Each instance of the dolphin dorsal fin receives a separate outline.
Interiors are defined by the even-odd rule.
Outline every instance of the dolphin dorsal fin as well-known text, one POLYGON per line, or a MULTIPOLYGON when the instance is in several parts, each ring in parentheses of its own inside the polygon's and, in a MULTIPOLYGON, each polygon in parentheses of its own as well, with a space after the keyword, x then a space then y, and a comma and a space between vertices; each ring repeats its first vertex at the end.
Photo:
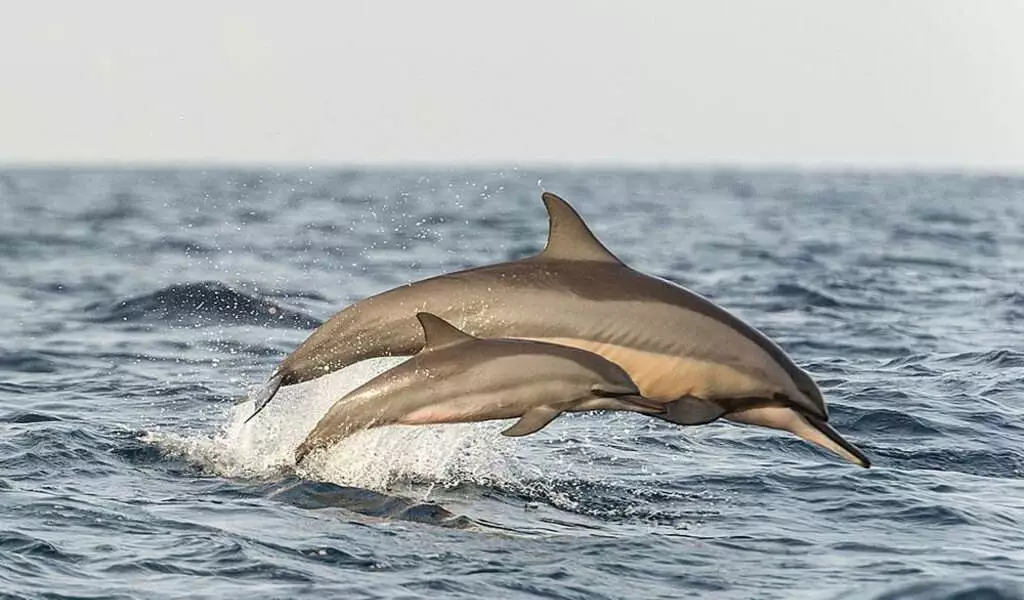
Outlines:
POLYGON ((432 350, 476 339, 467 333, 457 328, 447 321, 431 313, 419 312, 416 316, 422 327, 425 341, 424 350, 432 350))
POLYGON ((622 261, 609 251, 594 235, 579 215, 565 200, 550 192, 545 192, 542 196, 549 216, 549 230, 547 243, 543 251, 535 257, 541 260, 568 260, 604 262, 622 264, 622 261))

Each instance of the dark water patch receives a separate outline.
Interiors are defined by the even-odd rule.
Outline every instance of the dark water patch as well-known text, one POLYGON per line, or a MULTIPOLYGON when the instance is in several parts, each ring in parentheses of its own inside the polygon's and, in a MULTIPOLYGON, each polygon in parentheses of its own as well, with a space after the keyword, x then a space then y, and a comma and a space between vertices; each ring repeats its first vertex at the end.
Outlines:
POLYGON ((50 592, 46 592, 36 597, 48 600, 138 600, 138 596, 130 594, 114 593, 108 591, 94 594, 77 592, 70 594, 66 594, 50 592))
POLYGON ((942 374, 942 371, 931 366, 927 363, 933 358, 933 355, 924 353, 913 353, 887 359, 881 365, 881 369, 892 369, 897 371, 902 375, 914 377, 934 377, 942 374))
POLYGON ((66 420, 48 420, 20 424, 0 441, 0 447, 5 458, 0 468, 7 475, 25 479, 45 479, 59 473, 73 473, 83 477, 109 474, 118 468, 110 461, 109 451, 113 449, 113 443, 103 434, 85 428, 81 422, 66 420))
POLYGON ((815 545, 806 540, 790 537, 763 538, 746 535, 736 535, 711 540, 710 544, 730 550, 745 552, 752 552, 771 555, 788 554, 802 554, 815 545))
POLYGON ((306 573, 271 563, 254 561, 250 564, 243 566, 213 568, 203 565, 177 564, 168 559, 142 559, 115 563, 103 570, 107 572, 120 574, 131 573, 172 575, 185 575, 193 577, 219 577, 245 580, 249 579, 306 583, 311 583, 315 580, 306 573))
POLYGON ((614 597, 590 588, 579 586, 566 587, 553 583, 545 583, 541 580, 514 580, 499 580, 498 585, 506 591, 500 595, 504 596, 510 591, 524 594, 528 597, 561 600, 606 600, 614 597))
POLYGON ((454 578, 446 577, 437 577, 439 578, 423 579, 408 583, 403 586, 408 589, 420 591, 432 595, 450 596, 454 594, 468 595, 472 593, 473 587, 454 578))
POLYGON ((997 577, 971 577, 941 578, 930 577, 925 581, 890 586, 886 590, 878 591, 876 586, 868 586, 868 589, 840 595, 840 600, 1024 600, 1024 587, 1020 583, 997 577))
POLYGON ((265 210, 244 209, 236 211, 234 215, 237 222, 242 225, 247 225, 263 223, 267 223, 271 221, 274 215, 270 212, 265 210))
POLYGON ((921 221, 926 223, 949 224, 963 226, 976 224, 979 220, 966 211, 961 211, 937 209, 925 209, 917 211, 917 216, 921 221))
POLYGON ((46 391, 48 386, 44 383, 32 382, 33 383, 6 381, 0 380, 0 392, 12 394, 27 394, 46 391))
POLYGON ((333 223, 324 222, 318 221, 311 221, 302 226, 307 231, 320 233, 332 236, 336 235, 342 232, 350 232, 352 228, 333 223))
POLYGON ((979 230, 971 228, 949 227, 913 227, 902 224, 897 224, 892 228, 890 237, 892 241, 924 240, 950 247, 956 247, 975 242, 991 243, 995 240, 992 232, 985 230, 979 230))
POLYGON ((880 447, 874 449, 874 454, 884 459, 887 467, 904 470, 920 470, 951 471, 985 477, 1018 479, 1024 477, 1024 451, 1005 448, 996 448, 983 450, 956 448, 925 448, 913 450, 880 447))
POLYGON ((74 562, 82 558, 74 554, 62 551, 52 543, 15 531, 0 531, 0 550, 17 554, 21 556, 50 561, 74 562))
POLYGON ((84 249, 94 249, 101 247, 99 243, 89 239, 89 236, 81 236, 70 234, 63 234, 35 232, 0 232, 0 256, 16 259, 22 259, 37 258, 44 255, 49 256, 56 250, 71 250, 80 251, 84 249))
POLYGON ((948 355, 937 358, 937 362, 979 366, 989 366, 1003 368, 1009 368, 1024 367, 1024 352, 1010 349, 995 349, 982 352, 966 352, 948 355))
POLYGON ((39 423, 53 421, 58 421, 63 420, 59 417, 52 415, 31 411, 19 411, 0 415, 0 422, 7 423, 39 423))
POLYGON ((913 353, 913 348, 907 345, 894 343, 887 339, 877 339, 870 341, 866 336, 862 336, 858 339, 847 335, 840 336, 832 334, 814 338, 803 337, 785 342, 785 349, 795 355, 811 355, 823 353, 832 353, 849 358, 854 357, 862 358, 867 357, 875 359, 882 357, 905 356, 913 353))
POLYGON ((25 287, 30 287, 37 291, 64 296, 75 296, 79 294, 106 294, 110 292, 112 283, 110 278, 87 276, 81 278, 42 281, 26 278, 22 281, 19 277, 18 283, 25 287))
POLYGON ((838 308, 846 305, 843 301, 818 290, 798 284, 779 284, 770 290, 769 294, 786 299, 786 303, 778 305, 788 308, 813 306, 825 308, 838 308))
POLYGON ((464 217, 450 211, 436 211, 436 210, 422 215, 415 224, 420 227, 434 227, 451 223, 456 223, 462 221, 466 221, 464 217))
POLYGON ((922 551, 920 548, 903 548, 863 541, 844 541, 830 545, 833 551, 885 555, 908 555, 912 556, 918 554, 922 551))
MULTIPOLYGON (((936 437, 942 435, 944 427, 924 417, 911 415, 900 411, 887 409, 873 409, 860 416, 845 428, 865 435, 878 434, 927 437, 926 436, 936 437)), ((893 398, 898 404, 899 398, 893 398)))
POLYGON ((319 292, 311 290, 301 289, 270 289, 262 290, 261 288, 260 293, 265 296, 280 299, 287 301, 304 300, 325 303, 331 302, 330 298, 319 292))
MULTIPOLYGON (((957 411, 956 417, 972 426, 974 431, 996 432, 1000 435, 1010 436, 1024 432, 1024 421, 1021 417, 1021 410, 1014 413, 997 405, 988 410, 957 411)), ((970 402, 975 406, 981 404, 983 408, 988 403, 982 402, 970 402)), ((1011 402, 1019 396, 1014 394, 1011 402)))
POLYGON ((590 517, 606 523, 640 523, 686 527, 690 523, 717 513, 702 494, 678 489, 665 490, 639 485, 624 485, 607 482, 557 479, 543 480, 522 479, 518 480, 497 480, 487 483, 460 484, 456 489, 461 493, 495 497, 507 503, 528 508, 537 503, 543 503, 568 513, 590 517))
POLYGON ((938 504, 923 504, 909 507, 893 512, 893 518, 898 518, 898 522, 906 524, 915 524, 928 527, 951 527, 961 525, 969 525, 975 521, 968 512, 944 505, 938 504))
POLYGON ((181 383, 177 383, 173 385, 162 384, 158 386, 146 386, 146 394, 155 398, 159 398, 174 397, 174 398, 185 397, 206 402, 222 401, 229 399, 214 390, 209 386, 200 382, 189 381, 181 383))
POLYGON ((363 558, 335 547, 318 547, 320 548, 300 549, 296 551, 310 560, 335 566, 342 567, 352 567, 364 569, 374 569, 380 566, 379 562, 371 559, 363 558))
POLYGON ((150 243, 148 248, 150 252, 154 253, 169 252, 167 253, 190 255, 207 255, 215 253, 217 249, 216 247, 191 239, 172 236, 164 236, 150 243))
POLYGON ((268 490, 268 497, 307 509, 341 508, 371 517, 409 521, 441 526, 460 528, 471 526, 472 522, 467 518, 456 515, 435 502, 416 501, 398 496, 393 496, 359 488, 338 485, 330 483, 296 480, 282 484, 276 484, 268 490))
MULTIPOLYGON (((876 521, 881 513, 887 516, 899 516, 898 524, 901 529, 916 528, 926 528, 946 531, 950 528, 964 528, 981 523, 984 518, 977 516, 977 510, 965 509, 948 503, 944 497, 942 502, 915 497, 893 494, 890 486, 874 490, 857 489, 816 501, 814 511, 823 515, 831 515, 852 523, 871 523, 876 521)), ((895 551, 891 548, 883 554, 919 554, 921 549, 895 551)), ((859 544, 863 542, 850 541, 848 543, 859 544)), ((857 540, 856 535, 850 540, 857 540)))
POLYGON ((863 256, 857 266, 882 269, 891 269, 901 267, 926 267, 940 270, 945 274, 957 273, 962 274, 970 272, 970 267, 950 258, 945 258, 931 254, 905 254, 883 253, 879 255, 863 256))
POLYGON ((997 306, 1003 306, 1007 307, 1016 314, 1019 314, 1019 311, 1024 311, 1024 292, 1016 291, 1011 291, 994 295, 991 300, 990 305, 997 306))
POLYGON ((44 374, 54 373, 58 371, 61 365, 60 361, 43 353, 29 350, 17 350, 13 351, 0 351, 0 370, 23 373, 44 374))
POLYGON ((222 339, 211 342, 196 344, 197 347, 208 349, 234 358, 240 361, 244 361, 252 357, 277 357, 282 358, 295 349, 294 345, 271 346, 262 344, 254 344, 222 339))
POLYGON ((196 283, 176 284, 149 294, 135 297, 110 305, 93 304, 86 308, 87 313, 91 313, 90 320, 99 323, 158 323, 170 326, 191 327, 238 324, 309 329, 317 327, 321 321, 303 313, 289 309, 268 300, 243 293, 216 281, 205 281, 196 283))
POLYGON ((817 240, 810 240, 801 242, 800 247, 801 252, 821 256, 837 255, 842 253, 845 249, 843 244, 831 241, 817 240))
POLYGON ((116 446, 111 450, 111 454, 128 463, 141 465, 161 463, 166 460, 167 454, 158 446, 141 442, 136 437, 144 434, 140 431, 133 440, 124 442, 116 446))
POLYGON ((137 208, 138 200, 132 192, 121 190, 112 194, 109 201, 106 205, 87 209, 78 217, 84 222, 92 224, 100 224, 111 222, 127 220, 141 215, 141 211, 137 208))
MULTIPOLYGON (((166 520, 157 518, 132 506, 130 502, 113 503, 101 501, 103 505, 91 504, 89 498, 76 489, 49 489, 45 486, 39 490, 17 493, 8 503, 9 513, 24 523, 42 523, 48 526, 43 531, 56 534, 67 543, 75 544, 74 529, 86 529, 98 526, 110 534, 155 535, 170 525, 177 525, 166 520)), ((188 527, 174 526, 179 535, 189 531, 188 527)))

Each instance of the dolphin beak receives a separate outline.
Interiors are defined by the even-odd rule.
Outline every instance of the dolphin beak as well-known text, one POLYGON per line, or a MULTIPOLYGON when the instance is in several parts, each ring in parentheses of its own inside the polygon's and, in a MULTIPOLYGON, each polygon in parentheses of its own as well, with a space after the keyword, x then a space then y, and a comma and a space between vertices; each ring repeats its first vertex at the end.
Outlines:
POLYGON ((277 373, 270 378, 257 392, 253 399, 255 407, 253 412, 249 417, 244 420, 243 424, 247 423, 263 410, 263 409, 275 395, 280 387, 283 379, 283 373, 277 373))
POLYGON ((763 406, 724 415, 726 419, 733 421, 788 431, 806 441, 828 450, 849 462, 865 468, 870 468, 870 461, 864 453, 847 441, 825 421, 786 406, 763 406))
POLYGON ((300 466, 305 459, 311 452, 314 446, 307 441, 299 445, 294 452, 295 467, 300 466))
POLYGON ((830 450, 847 460, 864 468, 870 468, 871 463, 867 456, 852 444, 846 440, 833 428, 826 422, 810 415, 802 414, 803 419, 821 434, 825 436, 831 444, 827 445, 816 439, 811 439, 801 435, 805 439, 830 450))

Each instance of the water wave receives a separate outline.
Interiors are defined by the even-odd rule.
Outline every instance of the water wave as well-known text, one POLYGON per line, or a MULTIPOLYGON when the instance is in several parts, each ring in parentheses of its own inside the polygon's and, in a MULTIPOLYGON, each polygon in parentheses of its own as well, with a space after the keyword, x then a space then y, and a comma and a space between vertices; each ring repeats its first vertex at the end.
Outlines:
POLYGON ((774 598, 1016 598, 1020 592, 1024 480, 1024 356, 1018 342, 1023 315, 1024 179, 936 175, 644 171, 213 169, 36 169, 0 172, 5 203, 0 225, 0 308, 6 326, 0 349, 0 593, 16 597, 327 597, 774 598), (396 361, 361 364, 300 386, 289 386, 249 425, 252 401, 232 402, 261 381, 335 306, 427 275, 534 253, 546 238, 540 188, 564 193, 610 248, 638 268, 707 294, 771 335, 822 384, 835 427, 873 458, 873 469, 860 469, 791 435, 723 422, 683 428, 635 414, 565 415, 537 434, 512 440, 498 434, 504 423, 384 428, 354 436, 295 471, 291 453, 334 400, 396 361))
POLYGON ((966 579, 929 577, 923 581, 893 586, 869 585, 867 590, 846 593, 836 596, 837 600, 989 600, 1024 600, 1024 587, 1019 582, 1000 577, 971 577, 966 579), (889 587, 879 592, 878 587, 889 587))
POLYGON ((93 304, 85 309, 91 321, 102 323, 158 323, 169 326, 188 327, 233 324, 310 329, 317 327, 321 322, 317 319, 300 311, 288 308, 267 299, 240 291, 216 281, 205 281, 194 283, 175 284, 150 293, 130 298, 111 304, 93 304))

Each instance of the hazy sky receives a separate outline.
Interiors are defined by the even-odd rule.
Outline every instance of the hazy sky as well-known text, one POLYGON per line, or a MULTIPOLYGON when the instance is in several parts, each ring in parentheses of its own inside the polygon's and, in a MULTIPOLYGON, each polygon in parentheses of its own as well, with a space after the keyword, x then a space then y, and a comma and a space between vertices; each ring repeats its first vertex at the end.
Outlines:
POLYGON ((280 163, 602 163, 683 164, 704 163, 1024 168, 1024 1, 853 1, 525 1, 505 2, 433 0, 401 2, 179 2, 39 1, 8 4, 0 24, 0 163, 128 161, 280 163))

